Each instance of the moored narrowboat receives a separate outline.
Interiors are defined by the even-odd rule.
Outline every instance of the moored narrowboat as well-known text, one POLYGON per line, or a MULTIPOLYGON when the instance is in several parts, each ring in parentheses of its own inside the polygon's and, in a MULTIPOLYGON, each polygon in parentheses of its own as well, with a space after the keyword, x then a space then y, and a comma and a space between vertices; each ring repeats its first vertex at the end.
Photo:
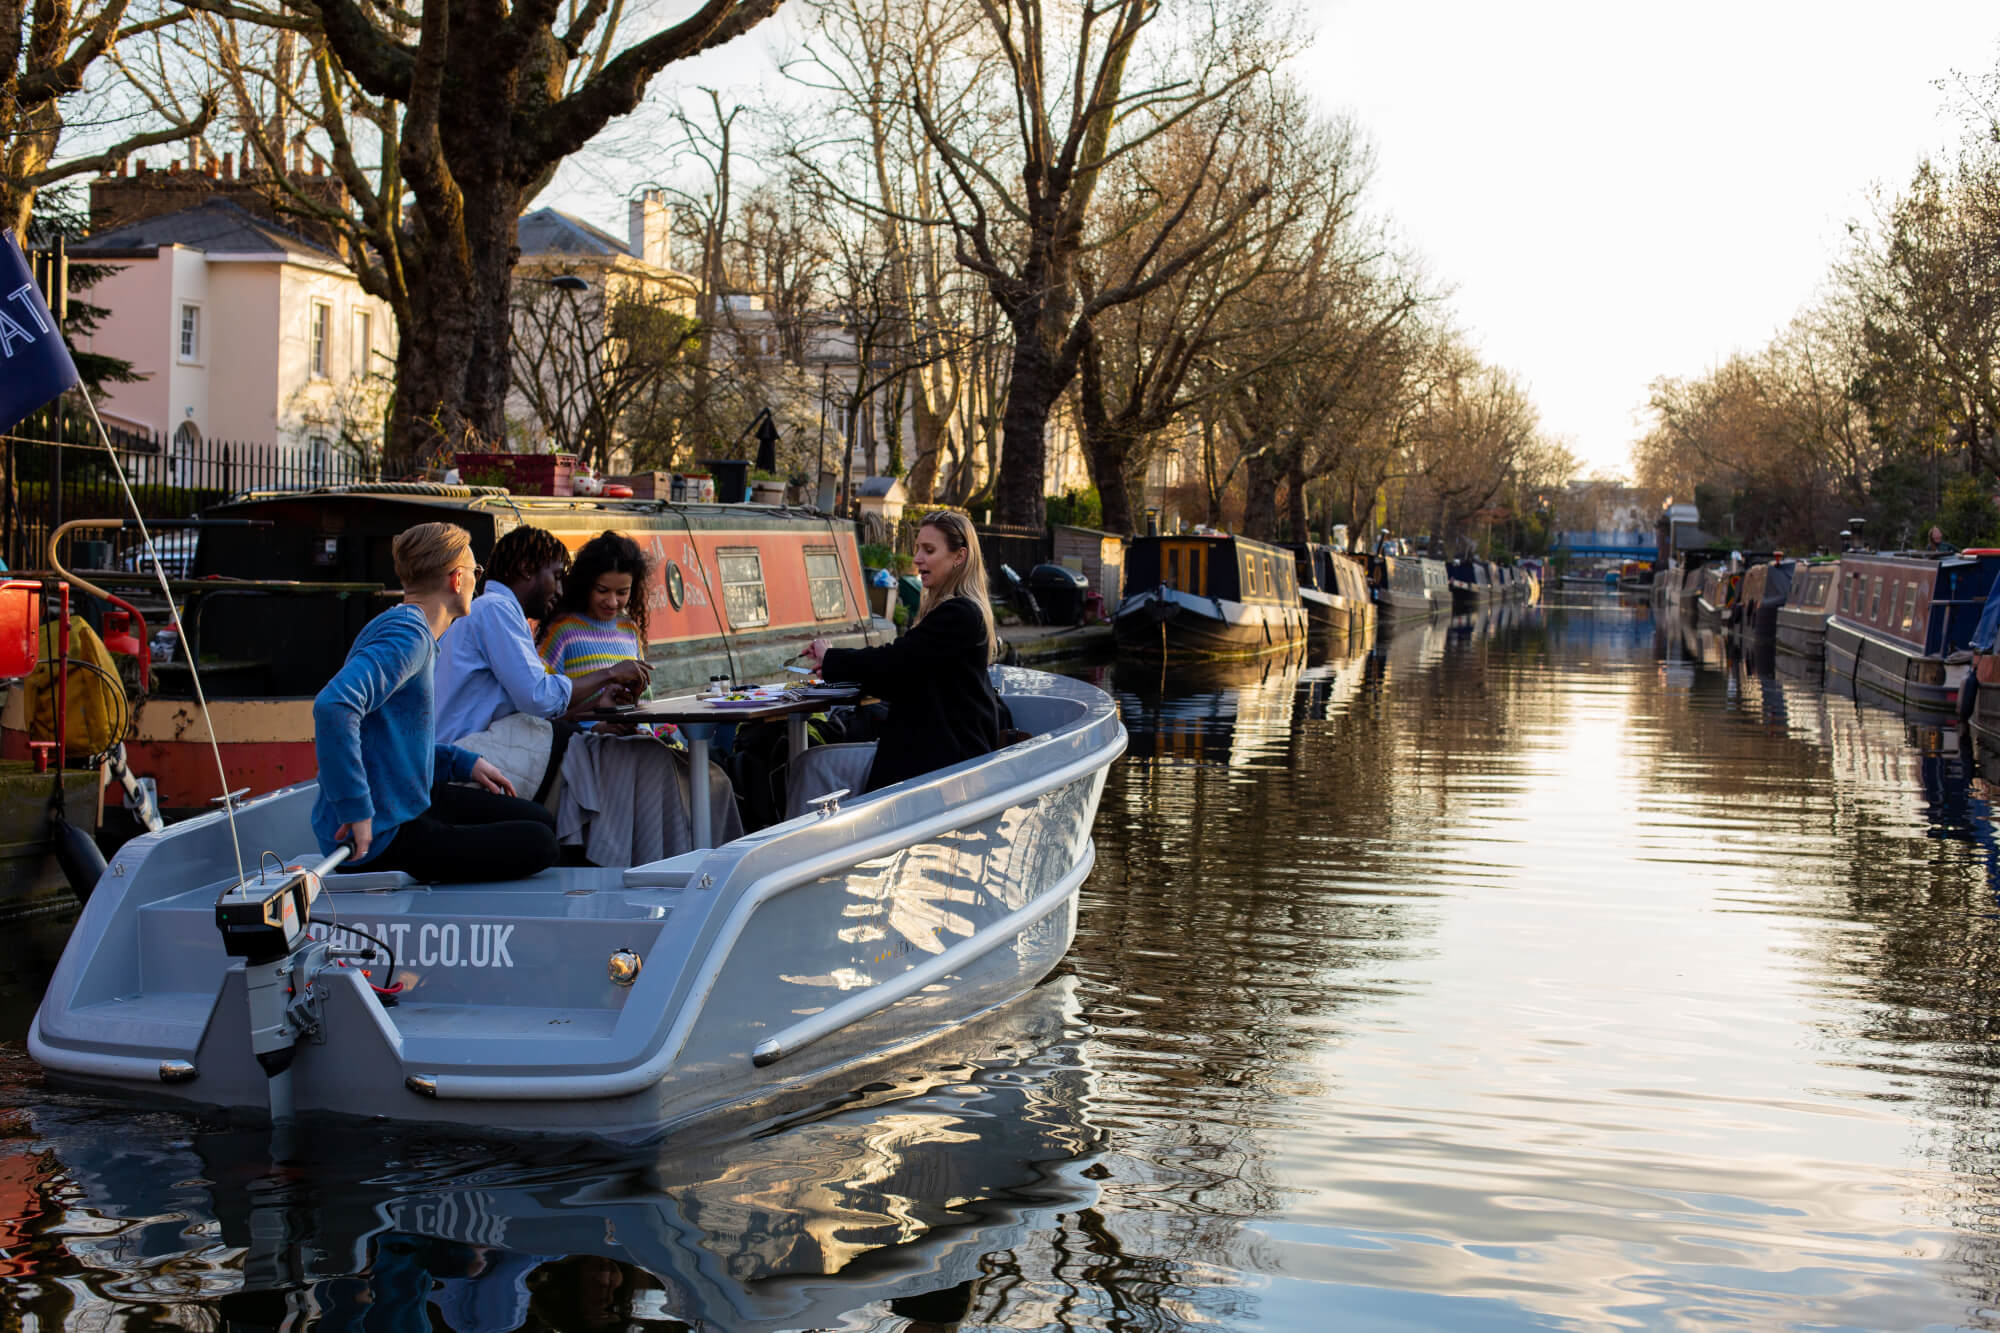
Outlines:
MULTIPOLYGON (((132 770, 156 781, 163 810, 203 811, 222 794, 212 736, 233 785, 255 796, 314 777, 312 702, 367 622, 401 596, 390 550, 394 535, 419 522, 448 521, 465 527, 482 562, 505 532, 524 524, 547 528, 572 551, 605 529, 631 537, 650 556, 648 653, 656 696, 698 689, 717 673, 736 679, 773 676, 816 636, 850 644, 870 643, 890 632, 867 613, 853 526, 815 511, 779 507, 513 496, 497 488, 418 483, 388 483, 242 495, 209 511, 210 517, 261 520, 260 526, 202 528, 190 579, 169 581, 191 640, 172 661, 153 664, 154 686, 138 706, 125 746, 132 770), (197 708, 187 660, 199 660, 209 709, 197 708)), ((0 754, 27 755, 25 715, 17 688, 0 714, 0 754)), ((150 574, 127 577, 142 588, 150 574)))
POLYGON ((1286 546, 1294 554, 1301 602, 1305 607, 1309 632, 1315 635, 1340 634, 1358 638, 1373 630, 1376 613, 1368 588, 1366 574, 1359 562, 1322 543, 1291 543, 1286 546))
POLYGON ((1777 613, 1788 597, 1792 586, 1792 561, 1771 561, 1753 565, 1744 572, 1736 627, 1743 633, 1765 641, 1775 637, 1777 613))
POLYGON ((1850 553, 1839 561, 1836 600, 1825 631, 1825 656, 1829 677, 1848 681, 1853 691, 1922 711, 1950 714, 1957 710, 1960 686, 1969 671, 1972 639, 2000 563, 2000 551, 1970 551, 1942 557, 1922 554, 1850 553))
POLYGON ((1694 601, 1696 620, 1702 627, 1720 631, 1734 625, 1737 619, 1743 576, 1741 572, 1730 570, 1726 564, 1716 563, 1704 567, 1700 574, 1694 601))
POLYGON ((1452 610, 1455 614, 1470 612, 1494 600, 1499 591, 1494 567, 1477 558, 1447 563, 1447 578, 1452 610))
POLYGON ((1818 663, 1824 658, 1827 619, 1835 600, 1839 571, 1838 561, 1802 562, 1794 571, 1789 596, 1775 612, 1775 640, 1778 651, 1818 663))
POLYGON ((1125 594, 1113 618, 1113 630, 1121 651, 1190 660, 1251 657, 1292 647, 1307 636, 1306 611, 1300 600, 1296 564, 1290 552, 1258 541, 1218 532, 1134 538, 1125 557, 1125 594))
POLYGON ((1449 612, 1452 606, 1447 567, 1442 560, 1414 555, 1379 554, 1371 562, 1371 590, 1378 613, 1378 623, 1385 625, 1403 620, 1424 619, 1449 612))

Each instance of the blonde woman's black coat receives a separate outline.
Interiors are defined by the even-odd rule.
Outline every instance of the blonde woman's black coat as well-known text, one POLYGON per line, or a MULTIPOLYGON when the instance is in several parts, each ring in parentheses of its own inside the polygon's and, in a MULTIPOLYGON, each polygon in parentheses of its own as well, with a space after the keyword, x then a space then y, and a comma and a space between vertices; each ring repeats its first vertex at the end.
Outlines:
POLYGON ((820 671, 824 679, 855 684, 890 705, 890 717, 871 768, 867 790, 872 791, 998 749, 1000 728, 999 706, 988 675, 989 654, 985 620, 971 599, 955 596, 937 605, 895 642, 870 648, 827 650, 820 671))

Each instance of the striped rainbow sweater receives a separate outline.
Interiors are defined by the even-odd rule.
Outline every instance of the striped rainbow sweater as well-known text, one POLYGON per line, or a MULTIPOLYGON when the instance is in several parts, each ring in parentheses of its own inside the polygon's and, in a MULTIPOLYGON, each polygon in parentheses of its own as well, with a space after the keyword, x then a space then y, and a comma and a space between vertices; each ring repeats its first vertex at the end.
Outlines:
POLYGON ((550 672, 574 679, 589 673, 641 655, 636 624, 630 617, 621 616, 615 623, 593 620, 574 613, 563 613, 554 619, 544 643, 543 656, 550 672))
MULTIPOLYGON (((624 660, 641 657, 636 624, 630 617, 622 616, 614 623, 594 620, 574 613, 563 613, 553 620, 543 648, 544 660, 551 674, 562 674, 574 679, 624 660)), ((642 725, 641 731, 677 744, 678 730, 671 724, 642 725)))

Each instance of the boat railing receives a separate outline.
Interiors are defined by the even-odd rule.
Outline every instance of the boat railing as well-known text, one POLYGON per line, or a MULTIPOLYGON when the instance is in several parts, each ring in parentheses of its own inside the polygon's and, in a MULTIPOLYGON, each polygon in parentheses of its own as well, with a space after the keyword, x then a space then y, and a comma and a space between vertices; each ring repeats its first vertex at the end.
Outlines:
MULTIPOLYGON (((673 1024, 645 1058, 608 1071, 524 1076, 428 1072, 412 1075, 411 1086, 442 1100, 581 1100, 634 1094, 657 1082, 681 1055, 740 937, 758 911, 780 896, 856 866, 887 857, 1059 792, 1104 770, 1126 747, 1125 733, 1108 701, 1102 709, 1083 706, 1075 720, 1060 730, 855 802, 824 818, 810 815, 769 828, 704 855, 691 854, 626 870, 621 880, 628 889, 696 889, 716 895, 691 949, 701 967, 677 976, 657 1012, 674 1014, 673 1024), (1060 755, 1058 763, 1035 762, 1060 755)), ((1091 857, 1087 850, 1053 883, 1011 912, 922 964, 898 974, 768 1038, 751 1055, 756 1064, 767 1065, 932 983, 1068 903, 1090 870, 1091 857)))

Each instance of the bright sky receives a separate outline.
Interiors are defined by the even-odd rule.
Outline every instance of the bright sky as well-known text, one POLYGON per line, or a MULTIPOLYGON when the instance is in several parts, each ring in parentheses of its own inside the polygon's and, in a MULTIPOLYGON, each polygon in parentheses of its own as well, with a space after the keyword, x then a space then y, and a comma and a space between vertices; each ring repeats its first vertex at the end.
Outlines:
MULTIPOLYGON (((1330 110, 1351 112, 1376 147, 1375 205, 1394 218, 1435 279, 1452 285, 1457 319, 1489 360, 1524 378, 1551 433, 1565 438, 1590 471, 1623 472, 1654 377, 1697 375, 1734 352, 1757 350, 1809 300, 1844 247, 1847 223, 1868 216, 1872 187, 1900 188, 1923 154, 1954 145, 1962 128, 1943 81, 1991 69, 2000 55, 2000 7, 1987 0, 1907 0, 1892 7, 1859 1, 1692 0, 1673 6, 1551 0, 1299 0, 1318 37, 1300 61, 1299 78, 1330 110)), ((622 233, 630 164, 574 162, 544 199, 622 233)), ((787 25, 781 20, 681 71, 680 86, 709 82, 749 97, 756 82, 775 77, 769 53, 787 25)))
POLYGON ((1525 378, 1545 421, 1591 469, 1623 470, 1654 377, 1698 374, 1735 351, 1758 349, 1809 300, 1844 246, 1847 222, 1868 215, 1871 186, 1900 187, 1924 153, 1956 143, 1961 126, 1939 81, 1991 69, 2000 50, 2000 6, 1974 0, 1913 0, 1893 6, 1853 1, 1690 0, 1681 4, 1492 3, 1488 0, 1307 0, 1320 34, 1304 65, 1329 106, 1350 110, 1377 145, 1376 195, 1441 279, 1454 285, 1457 317, 1488 358, 1525 378))

